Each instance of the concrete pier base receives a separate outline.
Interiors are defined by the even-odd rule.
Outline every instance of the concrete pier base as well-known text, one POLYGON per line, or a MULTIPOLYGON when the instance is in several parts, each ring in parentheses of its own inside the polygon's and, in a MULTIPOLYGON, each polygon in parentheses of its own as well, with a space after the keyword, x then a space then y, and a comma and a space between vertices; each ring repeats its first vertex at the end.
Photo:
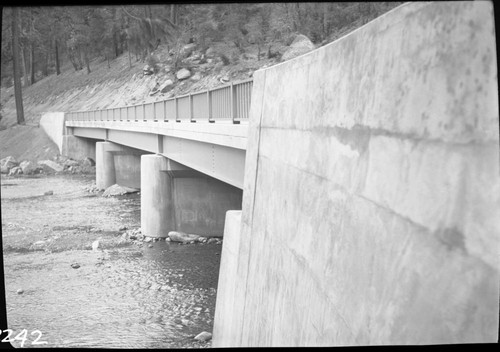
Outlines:
POLYGON ((105 142, 96 142, 96 186, 100 189, 105 189, 115 184, 115 173, 113 156, 109 150, 113 143, 105 142))
POLYGON ((179 231, 206 236, 223 236, 226 211, 233 209, 241 209, 242 191, 237 188, 203 174, 164 157, 160 155, 142 155, 141 160, 141 226, 143 234, 150 237, 166 237, 169 231, 179 231))
POLYGON ((95 155, 96 165, 96 186, 100 189, 105 189, 117 183, 122 186, 136 188, 140 188, 140 153, 130 148, 127 148, 111 142, 97 142, 95 155))
POLYGON ((167 170, 167 159, 159 155, 141 155, 141 229, 143 234, 150 237, 166 237, 169 231, 175 228, 172 192, 172 183, 168 174, 163 170, 167 170))

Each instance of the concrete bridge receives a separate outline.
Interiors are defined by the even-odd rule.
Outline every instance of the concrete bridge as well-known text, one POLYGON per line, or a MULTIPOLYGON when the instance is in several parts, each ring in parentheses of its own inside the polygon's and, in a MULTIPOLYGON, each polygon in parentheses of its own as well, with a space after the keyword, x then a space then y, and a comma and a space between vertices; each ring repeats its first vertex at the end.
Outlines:
POLYGON ((204 219, 215 219, 228 210, 223 223, 224 237, 215 316, 213 346, 325 346, 497 342, 499 321, 500 171, 497 63, 492 2, 406 3, 332 43, 290 61, 255 72, 248 115, 238 115, 238 87, 222 88, 230 91, 229 113, 214 114, 214 92, 174 99, 167 102, 95 112, 80 112, 67 115, 65 136, 56 137, 65 153, 87 154, 95 148, 99 184, 105 186, 119 179, 120 170, 141 176, 142 206, 153 209, 154 217, 143 212, 147 235, 159 236, 173 224, 171 207, 193 209, 198 205, 179 201, 182 175, 209 176, 212 181, 189 181, 181 192, 197 189, 191 200, 202 201, 202 189, 211 194, 203 209, 217 205, 216 214, 204 214, 204 219), (119 158, 125 158, 127 166, 120 166, 119 158), (106 141, 90 145, 89 139, 106 141))
MULTIPOLYGON (((153 237, 165 237, 169 231, 176 230, 208 236, 223 235, 225 215, 227 210, 241 209, 241 204, 252 80, 245 80, 209 90, 156 102, 101 110, 68 112, 63 116, 64 126, 61 142, 62 154, 78 159, 89 156, 96 160, 96 184, 102 190, 116 183, 125 186, 141 189, 141 227, 145 235, 153 237)), ((52 114, 44 119, 55 118, 52 114)))

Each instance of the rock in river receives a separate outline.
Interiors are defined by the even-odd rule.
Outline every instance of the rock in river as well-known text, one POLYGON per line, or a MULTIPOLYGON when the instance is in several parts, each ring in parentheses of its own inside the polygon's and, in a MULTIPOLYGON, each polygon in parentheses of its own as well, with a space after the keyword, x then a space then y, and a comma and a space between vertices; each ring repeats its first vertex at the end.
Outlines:
POLYGON ((194 338, 196 340, 205 342, 206 341, 210 340, 212 338, 212 334, 208 332, 204 331, 203 331, 194 338))
POLYGON ((104 197, 123 195, 129 193, 133 193, 138 192, 138 189, 121 186, 117 184, 114 184, 106 189, 102 195, 104 197))
POLYGON ((191 234, 187 234, 183 232, 171 231, 168 233, 168 237, 169 237, 171 241, 177 242, 188 243, 192 241, 196 241, 200 236, 199 235, 191 234))
POLYGON ((23 294, 24 292, 24 290, 22 289, 18 289, 17 292, 19 294, 23 294))
POLYGON ((72 268, 77 269, 81 266, 77 263, 72 263, 71 266, 72 268))

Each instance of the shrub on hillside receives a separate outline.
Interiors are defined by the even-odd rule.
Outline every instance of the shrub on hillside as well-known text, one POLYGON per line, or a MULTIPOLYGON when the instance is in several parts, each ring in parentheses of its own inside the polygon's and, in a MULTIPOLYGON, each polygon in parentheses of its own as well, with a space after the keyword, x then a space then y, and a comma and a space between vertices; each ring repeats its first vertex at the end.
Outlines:
POLYGON ((159 65, 159 61, 157 57, 155 55, 151 54, 147 59, 147 64, 151 67, 153 68, 155 74, 158 73, 159 69, 160 69, 159 65))

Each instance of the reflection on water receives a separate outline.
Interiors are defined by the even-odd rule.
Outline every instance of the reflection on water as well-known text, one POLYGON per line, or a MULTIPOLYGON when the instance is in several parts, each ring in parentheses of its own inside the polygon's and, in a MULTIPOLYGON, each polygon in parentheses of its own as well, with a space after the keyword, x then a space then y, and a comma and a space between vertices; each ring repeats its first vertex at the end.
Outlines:
MULTIPOLYGON (((139 246, 132 244, 123 247, 97 251, 85 250, 67 250, 59 252, 4 253, 4 260, 8 324, 15 332, 39 330, 43 333, 41 340, 49 342, 41 347, 159 348, 186 347, 206 347, 206 344, 197 345, 192 338, 201 331, 212 331, 221 246, 214 244, 183 245, 161 241, 139 246), (70 267, 75 261, 81 265, 77 270, 70 267), (15 293, 20 287, 25 291, 21 294, 15 293)), ((127 224, 139 226, 139 195, 104 201, 101 197, 97 197, 93 211, 100 220, 105 213, 112 223, 120 224, 122 216, 127 218, 127 224)), ((64 180, 64 185, 72 184, 62 202, 70 204, 66 199, 74 197, 77 204, 89 195, 70 188, 90 183, 90 180, 64 180)), ((66 206, 65 211, 72 216, 72 225, 87 225, 87 220, 74 221, 78 216, 78 206, 66 206)), ((33 180, 15 180, 16 185, 8 188, 23 188, 23 184, 33 180)), ((92 216, 91 207, 85 206, 85 216, 92 216)), ((2 209, 12 204, 2 199, 2 209)), ((16 218, 11 207, 8 220, 16 218)), ((31 225, 44 222, 36 218, 31 225)), ((25 190, 19 191, 22 196, 30 194, 25 190)), ((27 342, 24 347, 34 347, 27 342)), ((58 222, 58 226, 64 226, 64 222, 58 222)), ((3 232, 9 232, 5 226, 3 232)))

